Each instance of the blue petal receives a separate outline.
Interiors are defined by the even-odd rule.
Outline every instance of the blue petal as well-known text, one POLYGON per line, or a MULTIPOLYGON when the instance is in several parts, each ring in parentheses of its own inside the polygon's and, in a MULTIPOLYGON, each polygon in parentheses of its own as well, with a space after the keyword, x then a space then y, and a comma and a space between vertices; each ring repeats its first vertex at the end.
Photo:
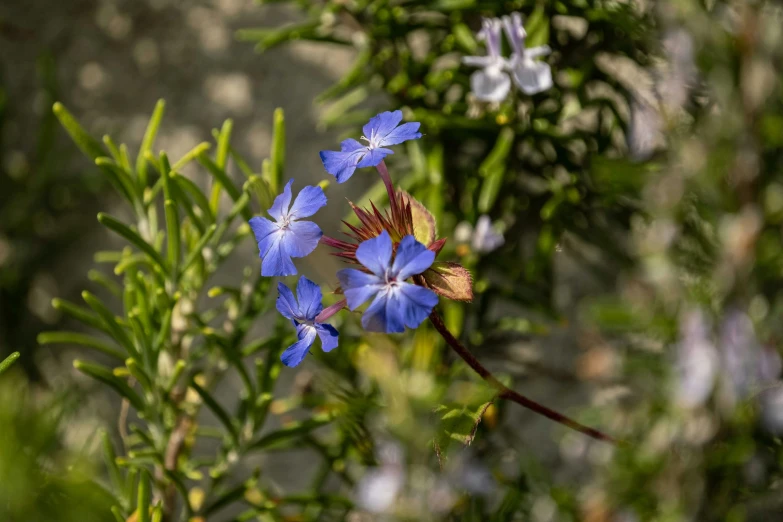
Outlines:
POLYGON ((291 187, 294 179, 290 179, 285 186, 283 192, 276 197, 272 206, 268 211, 269 215, 273 217, 277 221, 281 221, 285 215, 287 215, 290 205, 292 196, 291 187))
POLYGON ((303 318, 309 321, 313 321, 323 308, 321 303, 322 297, 322 293, 318 285, 305 277, 300 277, 297 287, 297 296, 300 310, 303 318))
POLYGON ((400 333, 404 332, 404 322, 399 299, 395 299, 395 293, 381 292, 375 299, 362 316, 362 324, 365 330, 375 332, 396 333, 400 333))
POLYGON ((294 221, 289 224, 281 242, 285 245, 285 248, 291 257, 304 257, 310 254, 317 246, 323 233, 318 225, 309 221, 294 221))
POLYGON ((338 183, 342 183, 351 177, 359 162, 366 153, 368 149, 359 142, 352 139, 346 139, 341 144, 341 151, 321 151, 320 156, 326 171, 337 178, 338 183))
POLYGON ((437 295, 432 291, 417 285, 406 283, 398 284, 397 290, 399 297, 399 307, 402 312, 403 319, 406 326, 410 328, 416 328, 427 318, 438 301, 437 295))
POLYGON ((300 325, 297 330, 299 341, 288 347, 281 356, 282 363, 289 367, 294 367, 300 364, 314 342, 316 335, 316 329, 311 326, 304 325, 300 325))
POLYGON ((259 249, 259 255, 262 259, 266 255, 273 242, 278 240, 277 234, 281 233, 280 228, 272 221, 262 217, 254 217, 249 220, 249 224, 255 236, 259 249))
POLYGON ((341 269, 337 274, 350 311, 354 310, 372 297, 383 288, 383 280, 377 276, 363 272, 358 269, 341 269))
POLYGON ((283 234, 272 236, 277 240, 272 242, 269 249, 263 258, 261 274, 268 277, 294 275, 298 272, 293 263, 290 256, 287 252, 282 240, 283 234))
POLYGON ((417 241, 413 235, 407 235, 400 241, 392 268, 392 274, 397 280, 402 281, 414 275, 421 274, 431 266, 435 258, 435 253, 417 241))
POLYGON ((292 320, 303 320, 303 315, 291 290, 287 286, 282 283, 278 283, 278 297, 276 301, 276 309, 286 318, 292 320))
POLYGON ((372 149, 369 149, 369 151, 361 160, 357 165, 358 168, 370 167, 378 165, 387 155, 393 154, 392 150, 384 148, 376 148, 372 149))
POLYGON ((399 126, 386 135, 378 144, 381 146, 390 146, 398 144, 408 140, 421 138, 422 134, 418 131, 421 123, 415 122, 410 122, 399 126))
POLYGON ((338 331, 330 325, 325 323, 320 323, 315 325, 318 336, 321 340, 323 351, 328 352, 332 350, 338 346, 338 331))
POLYGON ((327 204, 327 199, 321 186, 306 186, 300 191, 293 204, 288 214, 290 219, 299 219, 311 216, 316 213, 319 209, 327 204))
POLYGON ((390 264, 392 253, 392 242, 388 232, 384 230, 379 236, 365 241, 360 244, 356 251, 356 257, 358 261, 376 275, 382 278, 385 276, 390 264))
POLYGON ((393 131, 399 124, 402 120, 402 111, 399 110, 391 112, 383 112, 371 118, 368 123, 363 126, 363 133, 366 138, 377 143, 378 139, 384 137, 393 131))

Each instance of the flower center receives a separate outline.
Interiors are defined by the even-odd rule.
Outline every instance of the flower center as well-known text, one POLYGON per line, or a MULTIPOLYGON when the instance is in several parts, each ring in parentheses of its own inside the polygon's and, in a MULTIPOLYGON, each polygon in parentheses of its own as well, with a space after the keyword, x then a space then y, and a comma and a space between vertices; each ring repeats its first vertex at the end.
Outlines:
POLYGON ((377 148, 378 144, 374 142, 376 141, 375 130, 373 130, 369 138, 366 137, 362 135, 360 139, 367 142, 368 144, 368 149, 372 149, 377 148))
POLYGON ((281 221, 277 222, 278 226, 281 230, 287 230, 291 222, 291 220, 289 216, 286 215, 282 217, 281 221))

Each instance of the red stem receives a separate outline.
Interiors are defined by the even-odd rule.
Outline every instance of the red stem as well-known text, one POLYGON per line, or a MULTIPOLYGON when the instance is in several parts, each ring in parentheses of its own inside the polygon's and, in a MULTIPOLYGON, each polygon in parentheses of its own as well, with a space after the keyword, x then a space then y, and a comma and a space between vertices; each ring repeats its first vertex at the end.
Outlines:
POLYGON ((394 223, 398 223, 399 209, 396 194, 387 168, 384 161, 381 161, 376 167, 377 170, 386 188, 390 204, 392 215, 392 219, 394 223))
POLYGON ((488 383, 498 390, 498 397, 510 400, 532 411, 570 428, 585 434, 595 439, 617 444, 622 442, 600 431, 582 424, 566 416, 524 396, 502 384, 496 377, 475 358, 476 357, 451 334, 436 311, 433 310, 429 317, 435 328, 449 345, 466 363, 488 383))

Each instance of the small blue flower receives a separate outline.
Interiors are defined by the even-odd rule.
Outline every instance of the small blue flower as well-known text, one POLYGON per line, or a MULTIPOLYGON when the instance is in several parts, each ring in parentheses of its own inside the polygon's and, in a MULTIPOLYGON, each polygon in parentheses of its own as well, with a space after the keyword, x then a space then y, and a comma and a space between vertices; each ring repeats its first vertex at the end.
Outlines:
POLYGON ((404 281, 428 269, 434 261, 435 253, 429 250, 411 235, 405 236, 399 243, 393 263, 392 258, 393 245, 388 232, 384 231, 378 236, 361 243, 356 251, 356 259, 372 273, 368 273, 355 269, 344 269, 338 272, 338 278, 340 282, 350 310, 354 310, 374 296, 374 300, 364 313, 362 319, 362 324, 366 330, 375 332, 400 333, 404 331, 405 327, 414 328, 420 325, 428 316, 438 301, 437 295, 429 289, 404 281))
POLYGON ((276 303, 276 308, 283 316, 292 321, 297 330, 298 341, 286 349, 280 358, 286 366, 294 367, 301 363, 306 354, 314 343, 316 335, 321 339, 322 348, 325 352, 329 352, 338 346, 338 331, 330 325, 316 321, 318 314, 324 309, 321 303, 322 293, 318 285, 305 277, 300 277, 297 287, 297 298, 295 298, 292 291, 282 283, 277 284, 279 293, 276 303))
POLYGON ((402 118, 402 112, 398 110, 393 112, 383 112, 373 117, 363 128, 364 135, 361 139, 368 142, 366 146, 353 139, 346 139, 341 144, 341 151, 321 151, 320 156, 327 172, 337 177, 338 184, 348 180, 353 174, 356 168, 360 168, 376 166, 388 155, 394 152, 384 147, 396 145, 412 139, 419 139, 422 135, 418 130, 421 124, 417 122, 411 122, 400 125, 402 118))
POLYGON ((292 205, 291 178, 286 185, 282 194, 278 195, 268 212, 275 220, 274 222, 266 218, 256 216, 250 219, 249 223, 258 243, 262 265, 261 275, 266 276, 281 276, 294 275, 298 272, 291 259, 293 257, 305 257, 316 248, 323 232, 314 222, 297 220, 311 216, 328 202, 322 188, 318 186, 307 186, 302 189, 292 205))

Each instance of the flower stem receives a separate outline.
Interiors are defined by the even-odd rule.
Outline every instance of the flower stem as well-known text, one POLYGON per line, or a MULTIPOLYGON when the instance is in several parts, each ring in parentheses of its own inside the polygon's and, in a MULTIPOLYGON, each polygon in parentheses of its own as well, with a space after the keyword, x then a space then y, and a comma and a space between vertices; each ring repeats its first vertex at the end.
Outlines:
POLYGON ((485 367, 475 357, 469 350, 456 339, 446 327, 438 313, 433 310, 429 317, 431 322, 450 347, 478 374, 498 391, 498 397, 510 400, 536 413, 577 431, 585 434, 595 439, 617 444, 622 442, 600 431, 582 424, 533 400, 528 398, 509 388, 502 383, 485 367))
POLYGON ((398 223, 399 209, 396 194, 387 168, 384 161, 381 161, 376 167, 377 170, 386 188, 390 204, 392 214, 392 218, 395 223, 398 223))

